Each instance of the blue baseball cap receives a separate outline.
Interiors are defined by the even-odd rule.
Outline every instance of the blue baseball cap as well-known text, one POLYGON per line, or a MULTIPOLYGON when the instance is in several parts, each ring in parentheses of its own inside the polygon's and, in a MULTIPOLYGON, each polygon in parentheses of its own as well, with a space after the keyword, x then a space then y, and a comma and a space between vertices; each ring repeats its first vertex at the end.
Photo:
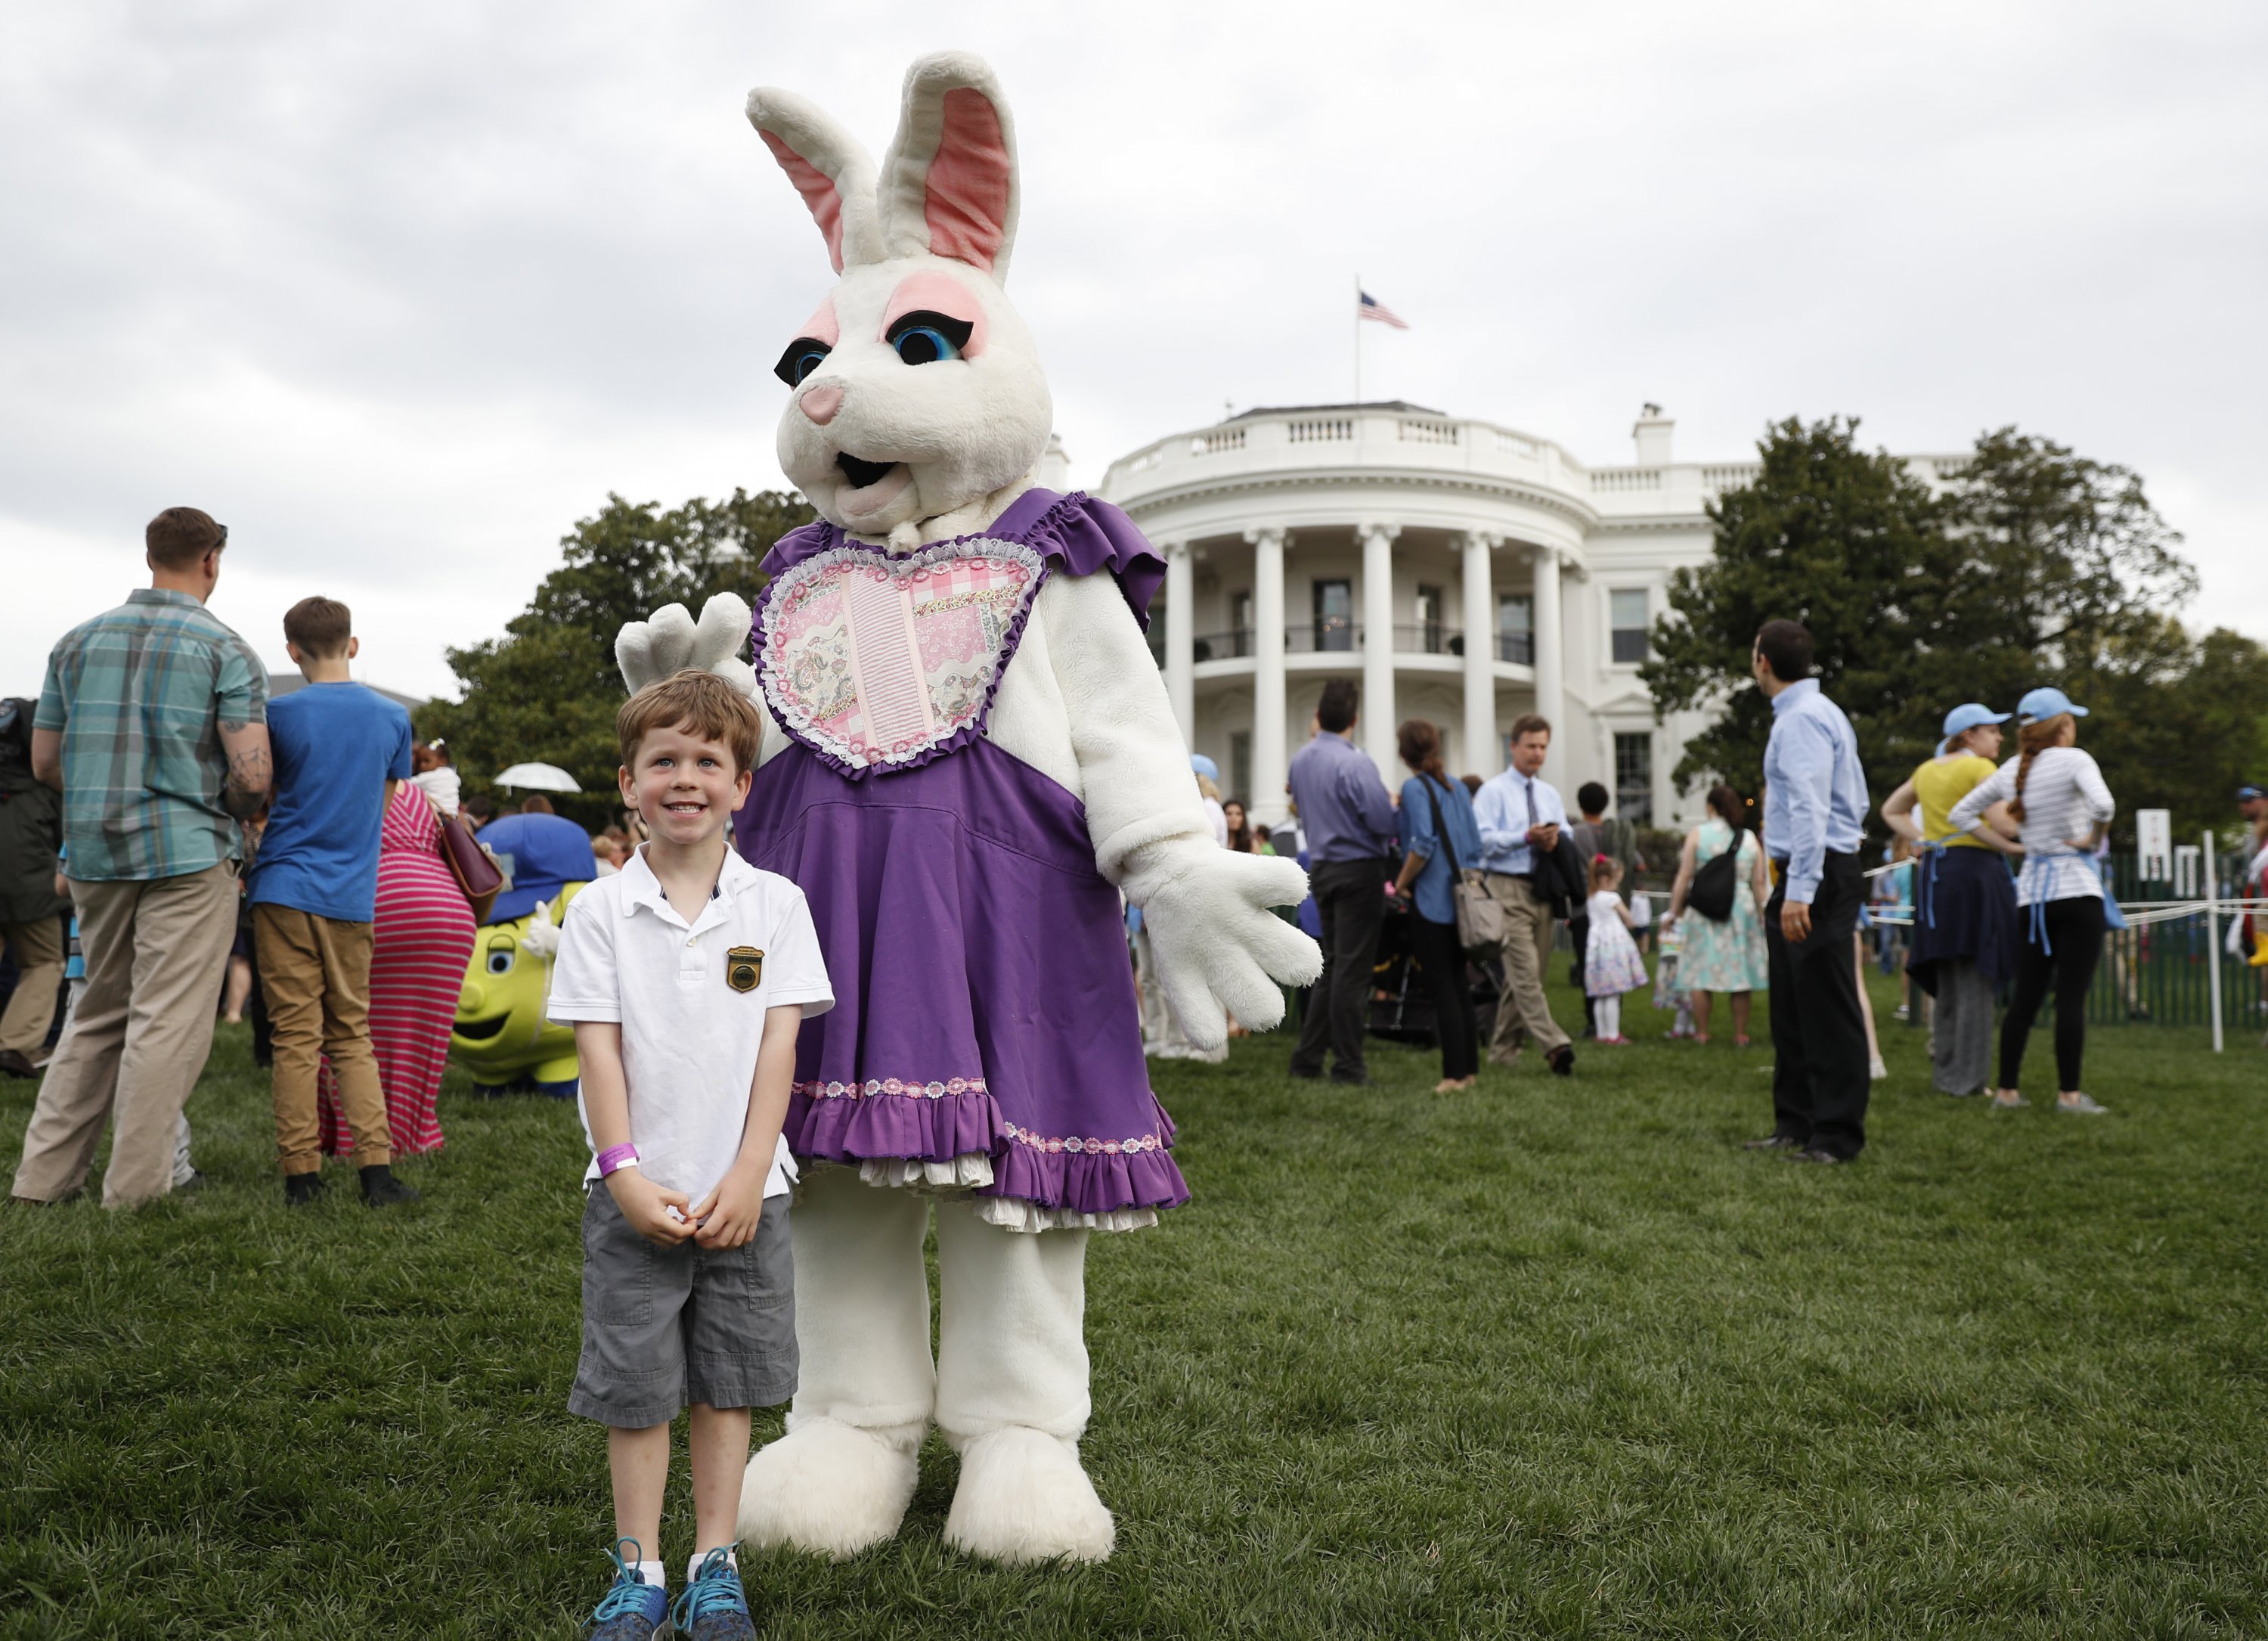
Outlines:
POLYGON ((2268 797, 2268 788, 2259 784, 2249 783, 2237 789, 2236 798, 2239 802, 2268 797))
POLYGON ((1216 782, 1219 779, 1219 769, 1214 760, 1204 754, 1192 754, 1190 759, 1191 767, 1195 772, 1216 782))
POLYGON ((2066 713, 2077 717, 2088 716, 2088 708, 2074 705, 2061 690, 2051 686, 2042 686, 2027 692, 2019 703, 2017 714, 2021 723, 2031 724, 2043 721, 2066 713))
POLYGON ((2004 723, 2013 715, 2008 713, 1994 713, 1980 703, 1965 703, 1951 710, 1943 721, 1942 732, 1944 737, 1940 745, 1940 754, 1954 737, 1970 729, 1984 725, 2004 723))

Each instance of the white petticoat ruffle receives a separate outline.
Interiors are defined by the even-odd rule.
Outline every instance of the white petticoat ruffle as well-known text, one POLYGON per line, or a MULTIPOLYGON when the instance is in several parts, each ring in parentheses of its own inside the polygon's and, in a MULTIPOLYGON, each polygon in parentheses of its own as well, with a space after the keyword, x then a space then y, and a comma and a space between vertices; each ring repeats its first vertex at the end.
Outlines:
POLYGON ((880 1188, 902 1188, 950 1200, 968 1200, 982 1222, 1022 1234, 1064 1229, 1119 1231, 1152 1228, 1159 1222, 1155 1209, 1130 1208, 1093 1213, 1047 1208, 1021 1198, 973 1196, 974 1192, 992 1183, 995 1175, 988 1154, 970 1151, 946 1161, 890 1158, 864 1160, 858 1164, 861 1181, 880 1188))

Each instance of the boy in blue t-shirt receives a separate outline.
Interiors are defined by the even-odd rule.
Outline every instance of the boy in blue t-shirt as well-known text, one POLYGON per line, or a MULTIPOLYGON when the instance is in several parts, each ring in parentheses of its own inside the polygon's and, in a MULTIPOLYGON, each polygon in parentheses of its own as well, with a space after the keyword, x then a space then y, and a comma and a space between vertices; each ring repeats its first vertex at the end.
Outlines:
POLYGON ((418 1194, 394 1179, 383 1093, 368 1031, 369 979, 381 825, 396 785, 412 774, 410 721, 403 707, 349 678, 349 662, 359 652, 346 605, 313 596, 296 604, 284 617, 287 648, 307 685, 271 703, 269 730, 275 765, 271 809, 252 877, 251 898, 258 967, 272 1027, 274 1105, 287 1202, 304 1205, 322 1191, 316 1090, 321 1058, 329 1055, 343 1115, 352 1134, 364 1200, 373 1208, 414 1200, 418 1194))

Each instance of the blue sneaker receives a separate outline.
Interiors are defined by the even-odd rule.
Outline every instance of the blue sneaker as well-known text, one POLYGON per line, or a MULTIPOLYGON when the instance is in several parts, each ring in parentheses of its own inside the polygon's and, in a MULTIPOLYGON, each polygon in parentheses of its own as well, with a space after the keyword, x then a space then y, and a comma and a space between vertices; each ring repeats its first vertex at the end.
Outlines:
POLYGON ((670 1608, 665 1589, 644 1583, 633 1563, 642 1558, 639 1545, 635 1539, 620 1539, 608 1554, 617 1570, 617 1578, 594 1612, 585 1632, 585 1641, 650 1641, 670 1634, 670 1608), (630 1549, 628 1561, 620 1552, 625 1544, 630 1549))
POLYGON ((676 1602, 674 1618, 679 1636, 692 1641, 753 1641, 756 1634, 738 1574, 729 1561, 729 1550, 719 1547, 704 1556, 696 1575, 676 1602))

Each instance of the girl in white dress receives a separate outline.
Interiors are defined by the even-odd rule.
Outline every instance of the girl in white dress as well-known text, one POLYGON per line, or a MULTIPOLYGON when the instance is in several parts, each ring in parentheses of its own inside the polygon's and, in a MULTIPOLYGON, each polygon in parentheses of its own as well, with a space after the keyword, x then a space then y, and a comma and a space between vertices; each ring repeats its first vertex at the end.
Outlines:
POLYGON ((1620 1031, 1620 1002, 1624 994, 1645 988, 1649 979, 1631 932, 1631 915, 1616 891, 1622 869, 1612 858, 1601 854, 1591 864, 1587 909, 1591 922, 1585 964, 1586 993, 1595 1004, 1596 1039, 1602 1045, 1626 1045, 1630 1040, 1620 1031))

